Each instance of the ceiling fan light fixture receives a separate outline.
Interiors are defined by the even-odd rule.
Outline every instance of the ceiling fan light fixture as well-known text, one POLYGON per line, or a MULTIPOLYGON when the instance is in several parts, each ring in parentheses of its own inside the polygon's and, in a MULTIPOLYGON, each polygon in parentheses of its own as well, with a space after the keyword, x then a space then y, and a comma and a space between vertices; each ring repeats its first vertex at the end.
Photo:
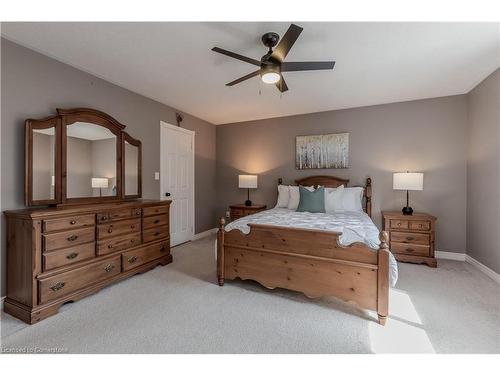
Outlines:
POLYGON ((281 78, 281 76, 279 73, 273 72, 267 72, 263 74, 262 73, 261 78, 264 83, 270 84, 274 84, 278 82, 281 78))

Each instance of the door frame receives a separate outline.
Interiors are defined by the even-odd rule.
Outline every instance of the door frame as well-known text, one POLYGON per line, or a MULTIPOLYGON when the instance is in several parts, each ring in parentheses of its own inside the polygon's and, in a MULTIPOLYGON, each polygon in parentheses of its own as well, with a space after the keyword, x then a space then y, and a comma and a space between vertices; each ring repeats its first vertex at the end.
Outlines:
POLYGON ((160 200, 166 200, 169 198, 162 196, 164 189, 164 187, 162 175, 164 167, 164 163, 165 153, 166 148, 164 143, 166 143, 167 133, 167 129, 178 131, 191 136, 191 140, 192 148, 191 146, 192 166, 192 190, 191 197, 192 201, 191 218, 190 228, 191 228, 190 239, 187 241, 193 241, 195 234, 195 132, 175 125, 173 125, 164 121, 160 121, 160 200))

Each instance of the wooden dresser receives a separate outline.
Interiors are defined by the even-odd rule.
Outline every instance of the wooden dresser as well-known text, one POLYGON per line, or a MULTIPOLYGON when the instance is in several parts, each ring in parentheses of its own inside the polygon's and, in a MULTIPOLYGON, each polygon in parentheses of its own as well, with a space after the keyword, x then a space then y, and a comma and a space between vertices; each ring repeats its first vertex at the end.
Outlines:
POLYGON ((383 229, 389 233, 390 245, 390 250, 398 261, 417 263, 424 263, 431 267, 436 267, 437 263, 435 257, 435 227, 436 217, 423 213, 415 213, 412 215, 404 215, 400 212, 382 212, 383 216, 383 229))
POLYGON ((5 212, 7 224, 7 295, 4 305, 5 312, 31 324, 57 313, 61 305, 69 301, 74 301, 98 291, 106 285, 153 268, 159 264, 165 265, 173 261, 170 252, 169 216, 170 201, 142 200, 132 200, 113 203, 107 203, 63 206, 64 207, 25 209, 5 212))
POLYGON ((249 206, 247 206, 243 204, 239 204, 237 205, 231 205, 230 208, 230 212, 231 220, 235 220, 245 216, 251 215, 257 213, 266 209, 266 205, 260 204, 249 206))

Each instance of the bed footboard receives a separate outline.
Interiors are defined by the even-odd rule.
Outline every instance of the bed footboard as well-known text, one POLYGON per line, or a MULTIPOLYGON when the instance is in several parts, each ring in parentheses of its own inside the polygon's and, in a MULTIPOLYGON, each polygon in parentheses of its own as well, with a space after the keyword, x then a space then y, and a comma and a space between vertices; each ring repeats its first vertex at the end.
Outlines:
POLYGON ((237 230, 224 232, 225 220, 221 218, 217 241, 217 276, 219 285, 223 286, 226 279, 231 280, 236 278, 254 280, 271 289, 278 287, 300 292, 311 298, 333 296, 346 301, 355 301, 359 307, 377 312, 380 324, 385 324, 388 314, 389 274, 389 265, 388 236, 385 231, 380 234, 381 245, 379 251, 371 249, 362 243, 355 243, 346 247, 339 244, 340 233, 257 224, 250 224, 250 233, 246 235, 237 230))

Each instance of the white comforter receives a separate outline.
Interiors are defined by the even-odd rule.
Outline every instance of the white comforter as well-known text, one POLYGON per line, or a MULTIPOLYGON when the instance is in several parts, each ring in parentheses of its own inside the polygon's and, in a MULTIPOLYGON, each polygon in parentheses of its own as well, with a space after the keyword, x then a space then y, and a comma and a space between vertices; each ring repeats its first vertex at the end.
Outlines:
MULTIPOLYGON (((225 231, 236 229, 247 235, 250 231, 249 223, 253 223, 275 225, 285 227, 306 228, 338 232, 342 233, 339 238, 340 244, 346 246, 355 242, 362 242, 371 248, 378 249, 380 244, 379 235, 379 231, 369 216, 363 212, 341 212, 332 214, 300 212, 282 208, 274 208, 241 218, 230 223, 225 227, 225 231)), ((397 263, 391 252, 390 257, 390 284, 394 287, 397 281, 398 275, 397 263)))

